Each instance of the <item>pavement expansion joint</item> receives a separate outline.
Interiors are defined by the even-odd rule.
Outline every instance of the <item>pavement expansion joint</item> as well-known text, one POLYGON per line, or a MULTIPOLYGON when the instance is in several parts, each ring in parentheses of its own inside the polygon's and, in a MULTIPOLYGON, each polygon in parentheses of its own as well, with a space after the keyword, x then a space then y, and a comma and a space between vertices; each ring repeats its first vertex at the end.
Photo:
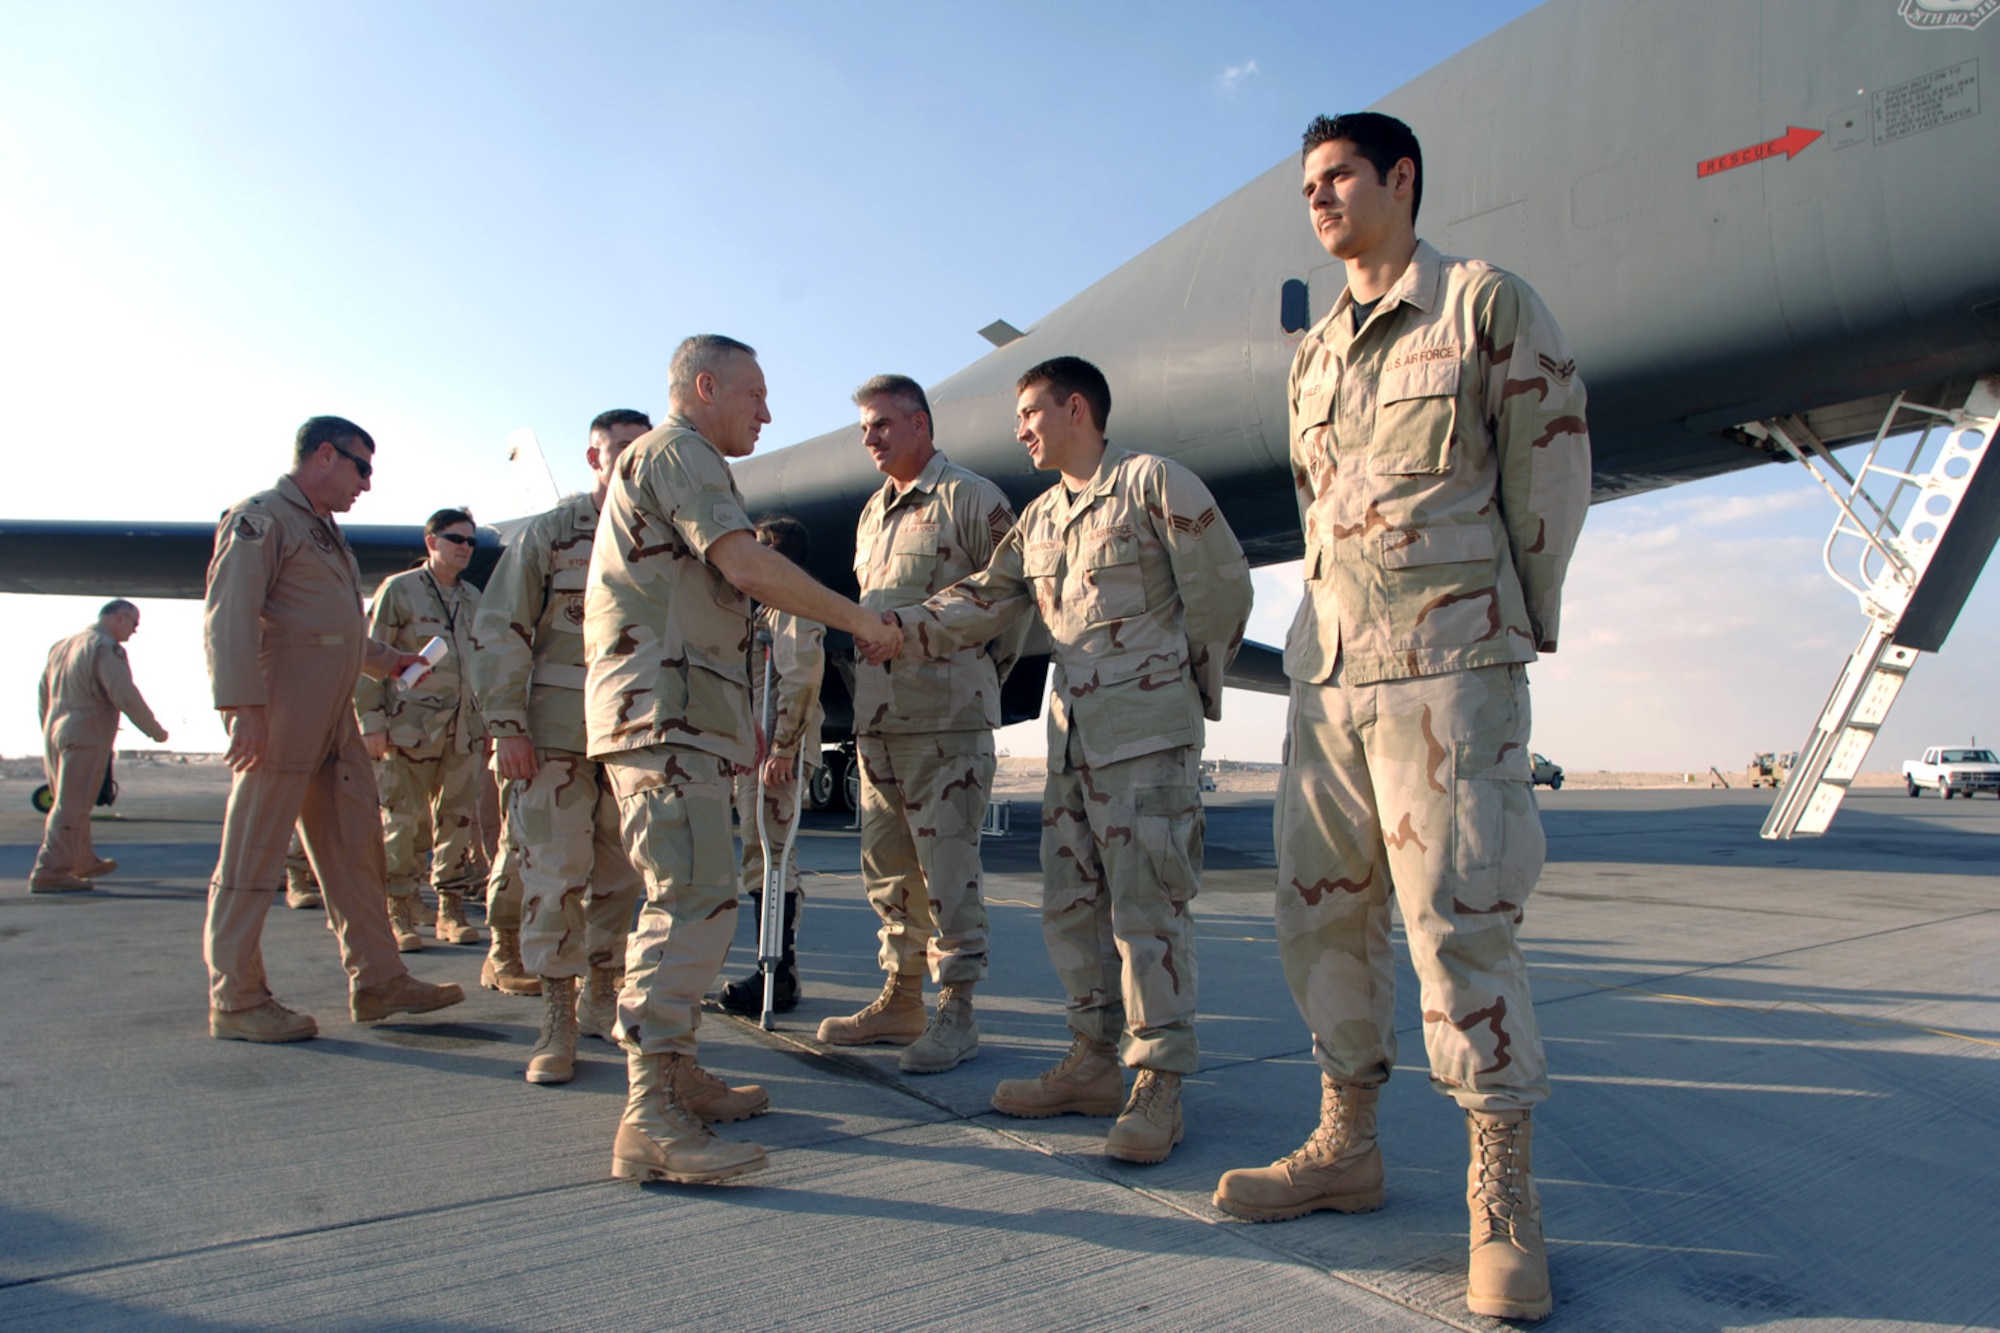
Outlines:
MULTIPOLYGON (((817 1040, 780 1029, 765 1030, 757 1020, 711 1008, 707 1011, 727 1018, 764 1044, 854 1074, 948 1114, 957 1123, 989 1134, 1133 1194, 1185 1218, 1222 1231, 1265 1253, 1396 1305, 1445 1326, 1480 1333, 1509 1326, 1498 1320, 1456 1318, 1430 1305, 1412 1303, 1401 1291, 1374 1283, 1345 1270, 1329 1267, 1306 1253, 1280 1243, 1267 1228, 1233 1221, 1213 1208, 1192 1207, 1172 1195, 1135 1182, 1131 1168, 1113 1164, 1109 1159, 1057 1149, 1023 1131, 1014 1131, 981 1113, 970 1115, 877 1065, 817 1040)), ((1230 1062, 1238 1066, 1309 1054, 1310 1046, 1283 1055, 1230 1062)))

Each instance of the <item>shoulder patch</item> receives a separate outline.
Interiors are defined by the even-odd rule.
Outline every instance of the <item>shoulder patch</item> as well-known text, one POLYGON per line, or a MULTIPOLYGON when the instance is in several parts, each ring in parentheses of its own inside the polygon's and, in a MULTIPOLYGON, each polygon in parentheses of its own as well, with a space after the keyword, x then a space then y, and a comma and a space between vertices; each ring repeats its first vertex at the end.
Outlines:
POLYGON ((268 532, 270 521, 266 517, 249 513, 243 513, 238 515, 232 527, 232 535, 235 540, 251 543, 261 542, 268 532))
POLYGON ((732 502, 723 502, 715 505, 712 510, 712 519, 717 524, 730 527, 747 529, 752 526, 743 510, 732 502))

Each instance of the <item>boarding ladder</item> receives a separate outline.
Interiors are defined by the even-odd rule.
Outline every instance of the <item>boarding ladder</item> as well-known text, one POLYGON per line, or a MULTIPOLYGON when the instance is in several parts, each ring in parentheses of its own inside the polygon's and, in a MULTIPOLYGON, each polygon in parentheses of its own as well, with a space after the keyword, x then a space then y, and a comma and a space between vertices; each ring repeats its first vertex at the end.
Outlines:
POLYGON ((2000 464, 1992 461, 2000 414, 2000 375, 1978 380, 1963 407, 1955 410, 1918 405, 1896 396, 1859 469, 1850 474, 1798 416, 1766 420, 1744 428, 1802 463, 1832 498, 1839 512, 1822 554, 1828 574, 1857 597, 1869 624, 1843 669, 1761 830, 1767 840, 1825 833, 1921 651, 1938 651, 2000 536, 2000 464), (1885 446, 1909 440, 1920 424, 1900 469, 1884 460, 1885 446))

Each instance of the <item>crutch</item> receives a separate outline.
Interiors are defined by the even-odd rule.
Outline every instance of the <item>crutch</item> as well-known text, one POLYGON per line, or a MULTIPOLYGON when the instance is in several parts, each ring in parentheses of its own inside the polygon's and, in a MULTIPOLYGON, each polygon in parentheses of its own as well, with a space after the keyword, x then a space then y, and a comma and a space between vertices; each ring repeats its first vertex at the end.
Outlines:
MULTIPOLYGON (((760 1027, 767 1031, 775 1030, 774 1006, 778 969, 783 960, 783 901, 785 870, 795 844, 805 777, 795 764, 792 816, 781 853, 774 858, 767 828, 764 769, 761 757, 757 769, 757 834, 764 857, 763 891, 759 924, 758 962, 764 981, 760 1027)), ((773 636, 769 629, 759 628, 756 639, 764 655, 763 733, 767 757, 776 718, 773 636)))

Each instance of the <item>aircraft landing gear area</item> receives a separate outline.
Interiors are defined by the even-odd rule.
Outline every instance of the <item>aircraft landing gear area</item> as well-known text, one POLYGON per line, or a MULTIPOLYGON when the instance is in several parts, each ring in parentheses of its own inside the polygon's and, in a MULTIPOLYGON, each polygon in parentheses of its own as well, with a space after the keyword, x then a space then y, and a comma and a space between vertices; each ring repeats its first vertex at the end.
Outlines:
MULTIPOLYGON (((108 763, 104 780, 95 803, 98 807, 110 807, 115 803, 120 789, 114 778, 113 765, 108 763)), ((52 810, 54 802, 53 792, 46 783, 35 788, 31 796, 31 804, 38 813, 45 815, 52 810)))

